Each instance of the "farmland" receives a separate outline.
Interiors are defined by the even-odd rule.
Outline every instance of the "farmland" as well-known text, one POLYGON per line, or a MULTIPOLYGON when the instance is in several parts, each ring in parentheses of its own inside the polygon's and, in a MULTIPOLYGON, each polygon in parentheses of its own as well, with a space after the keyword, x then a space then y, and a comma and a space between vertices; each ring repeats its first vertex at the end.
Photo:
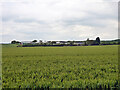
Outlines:
POLYGON ((110 45, 106 46, 86 46, 56 47, 7 47, 3 46, 2 57, 2 87, 5 88, 41 88, 41 87, 45 88, 49 87, 50 88, 102 88, 108 88, 117 87, 118 85, 118 47, 119 46, 115 45, 108 46, 110 45))

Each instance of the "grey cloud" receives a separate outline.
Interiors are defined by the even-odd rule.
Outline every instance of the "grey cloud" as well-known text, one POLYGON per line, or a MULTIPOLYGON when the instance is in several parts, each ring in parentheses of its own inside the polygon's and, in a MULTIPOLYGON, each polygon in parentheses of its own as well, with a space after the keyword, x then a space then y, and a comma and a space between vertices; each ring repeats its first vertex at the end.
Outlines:
POLYGON ((33 23, 33 22, 41 24, 47 24, 43 21, 41 20, 31 19, 33 18, 26 19, 28 18, 24 18, 20 19, 15 19, 14 22, 19 23, 33 23))
POLYGON ((2 22, 7 22, 17 18, 17 16, 13 15, 7 15, 9 16, 5 15, 7 16, 2 16, 2 22))
POLYGON ((105 27, 107 25, 98 21, 100 20, 96 19, 89 18, 83 19, 76 18, 78 19, 71 19, 70 21, 70 19, 62 21, 66 24, 64 25, 81 25, 95 27, 105 27))
POLYGON ((83 20, 81 24, 82 25, 90 26, 95 27, 103 27, 107 26, 103 23, 99 22, 99 20, 98 20, 86 19, 88 20, 83 20))
MULTIPOLYGON (((109 19, 117 19, 117 14, 112 13, 113 14, 108 13, 108 14, 101 13, 97 13, 92 11, 87 11, 88 15, 88 18, 95 19, 104 19, 102 20, 109 19)), ((116 12, 117 13, 117 9, 116 12)))
POLYGON ((107 14, 106 16, 104 13, 99 13, 87 11, 87 15, 88 14, 86 17, 82 18, 72 18, 64 19, 63 21, 65 25, 77 25, 75 24, 80 25, 88 26, 97 27, 105 27, 106 25, 107 20, 116 20, 117 22, 117 15, 112 14, 114 15, 107 14))
POLYGON ((7 16, 3 16, 2 18, 2 22, 7 22, 12 21, 18 23, 34 23, 32 22, 36 23, 41 24, 46 24, 44 21, 40 20, 38 20, 30 18, 19 18, 19 16, 12 15, 14 16, 9 15, 7 16))

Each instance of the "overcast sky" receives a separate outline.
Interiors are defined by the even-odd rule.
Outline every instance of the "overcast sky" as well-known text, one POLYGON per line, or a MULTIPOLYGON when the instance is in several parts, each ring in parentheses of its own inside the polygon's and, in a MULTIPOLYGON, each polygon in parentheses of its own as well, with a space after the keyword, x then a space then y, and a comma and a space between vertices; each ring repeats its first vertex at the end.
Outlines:
POLYGON ((36 39, 39 40, 85 40, 88 38, 92 39, 96 39, 96 37, 100 37, 103 40, 107 40, 114 39, 118 38, 118 0, 18 0, 4 0, 0 2, 0 15, 1 19, 0 26, 2 26, 1 30, 0 31, 0 36, 2 36, 2 41, 0 39, 0 42, 10 42, 12 40, 27 41, 36 39))

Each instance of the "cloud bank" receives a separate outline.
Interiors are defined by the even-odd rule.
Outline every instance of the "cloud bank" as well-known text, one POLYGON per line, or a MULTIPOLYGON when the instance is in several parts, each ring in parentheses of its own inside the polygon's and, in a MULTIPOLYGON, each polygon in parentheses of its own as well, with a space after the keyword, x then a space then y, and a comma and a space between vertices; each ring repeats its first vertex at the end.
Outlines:
POLYGON ((96 0, 84 0, 86 1, 80 0, 35 0, 37 1, 29 0, 25 0, 17 1, 19 0, 14 0, 8 1, 10 0, 6 0, 1 2, 0 1, 0 5, 2 9, 0 13, 2 13, 0 15, 2 23, 2 27, 0 32, 0 36, 2 36, 2 41, 0 42, 9 42, 12 40, 18 40, 22 41, 27 40, 35 40, 33 39, 42 40, 86 40, 87 38, 94 39, 99 36, 102 39, 114 39, 118 38, 118 4, 117 0, 113 2, 113 0, 99 0, 99 2, 96 2, 96 0))

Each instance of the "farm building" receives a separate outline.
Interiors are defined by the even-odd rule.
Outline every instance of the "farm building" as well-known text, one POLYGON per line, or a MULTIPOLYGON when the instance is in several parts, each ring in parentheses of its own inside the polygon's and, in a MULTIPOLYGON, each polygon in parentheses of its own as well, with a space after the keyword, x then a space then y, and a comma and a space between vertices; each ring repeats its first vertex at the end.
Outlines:
POLYGON ((98 37, 97 36, 96 40, 89 40, 89 38, 87 39, 86 44, 89 45, 99 45, 100 43, 100 38, 98 37))
POLYGON ((80 46, 85 45, 85 42, 77 41, 76 42, 75 40, 74 45, 80 46))

